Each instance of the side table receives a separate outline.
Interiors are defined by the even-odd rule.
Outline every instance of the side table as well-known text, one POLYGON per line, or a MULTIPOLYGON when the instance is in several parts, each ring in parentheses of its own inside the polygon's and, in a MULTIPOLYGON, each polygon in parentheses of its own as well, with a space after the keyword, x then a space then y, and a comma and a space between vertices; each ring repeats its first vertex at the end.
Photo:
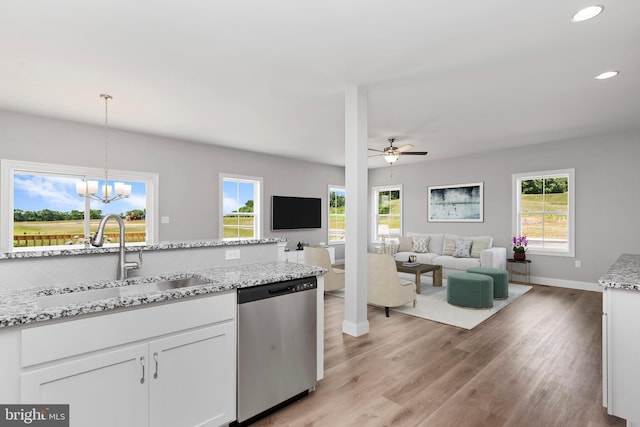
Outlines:
POLYGON ((530 277, 530 265, 532 261, 528 259, 522 260, 516 260, 510 257, 507 261, 507 269, 509 273, 509 279, 511 283, 513 280, 513 276, 521 276, 526 280, 521 283, 529 285, 531 284, 530 277), (513 270, 514 265, 522 265, 524 266, 522 270, 513 270))

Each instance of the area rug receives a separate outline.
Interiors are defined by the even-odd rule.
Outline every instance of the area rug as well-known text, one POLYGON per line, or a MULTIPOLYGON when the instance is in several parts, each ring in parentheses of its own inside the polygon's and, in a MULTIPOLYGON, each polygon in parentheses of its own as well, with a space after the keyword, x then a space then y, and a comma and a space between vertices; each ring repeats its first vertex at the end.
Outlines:
MULTIPOLYGON (((399 307, 391 308, 391 310, 469 330, 472 329, 483 322, 531 289, 531 286, 509 283, 509 298, 502 300, 494 300, 494 306, 490 309, 468 309, 454 306, 448 303, 446 299, 446 284, 441 287, 434 287, 428 284, 423 284, 421 288, 421 294, 417 295, 416 305, 415 309, 411 304, 399 307)), ((335 296, 344 297, 344 290, 326 292, 335 296)))

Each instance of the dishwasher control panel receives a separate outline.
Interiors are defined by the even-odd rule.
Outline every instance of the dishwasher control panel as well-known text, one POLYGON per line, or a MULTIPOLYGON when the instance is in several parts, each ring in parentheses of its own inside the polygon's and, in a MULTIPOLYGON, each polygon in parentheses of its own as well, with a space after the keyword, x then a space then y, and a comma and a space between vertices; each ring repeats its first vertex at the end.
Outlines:
POLYGON ((309 277, 273 283, 250 287, 238 288, 238 304, 242 304, 254 301, 281 296, 288 294, 313 290, 317 288, 317 279, 314 275, 313 277, 309 277))
POLYGON ((318 286, 317 285, 316 283, 305 282, 307 283, 296 284, 291 286, 292 290, 293 291, 297 292, 307 290, 314 289, 318 286))

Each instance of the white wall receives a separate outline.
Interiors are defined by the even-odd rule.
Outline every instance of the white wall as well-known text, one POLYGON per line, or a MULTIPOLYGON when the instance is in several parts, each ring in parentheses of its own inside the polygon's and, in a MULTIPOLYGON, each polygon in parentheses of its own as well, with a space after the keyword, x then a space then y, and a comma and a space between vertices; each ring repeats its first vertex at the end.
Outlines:
POLYGON ((640 184, 640 130, 609 135, 598 136, 577 140, 563 141, 442 160, 436 160, 402 166, 402 157, 393 167, 393 176, 390 178, 390 168, 369 170, 369 185, 375 186, 403 183, 404 193, 404 232, 451 233, 465 235, 494 235, 494 245, 507 247, 510 254, 512 231, 512 201, 511 186, 513 173, 575 168, 576 190, 576 258, 528 255, 533 260, 531 271, 539 283, 562 285, 572 287, 573 282, 595 283, 621 253, 640 253, 640 193, 638 189, 640 184), (468 183, 484 181, 484 223, 427 223, 427 186, 468 183), (575 268, 575 259, 583 261, 580 269, 575 268))
MULTIPOLYGON (((288 237, 288 247, 293 249, 299 240, 312 244, 327 241, 327 218, 323 216, 323 229, 283 231, 270 231, 270 199, 271 195, 321 197, 323 209, 327 210, 328 185, 344 185, 344 168, 295 160, 269 155, 130 132, 110 130, 109 149, 109 168, 159 173, 160 188, 159 195, 160 216, 170 216, 170 224, 159 224, 160 241, 218 239, 219 206, 219 172, 264 177, 264 182, 265 213, 263 223, 264 237, 288 237)), ((0 158, 29 161, 104 168, 104 130, 102 126, 92 126, 8 112, 0 111, 0 158)), ((336 246, 336 258, 343 259, 343 246, 336 246)))

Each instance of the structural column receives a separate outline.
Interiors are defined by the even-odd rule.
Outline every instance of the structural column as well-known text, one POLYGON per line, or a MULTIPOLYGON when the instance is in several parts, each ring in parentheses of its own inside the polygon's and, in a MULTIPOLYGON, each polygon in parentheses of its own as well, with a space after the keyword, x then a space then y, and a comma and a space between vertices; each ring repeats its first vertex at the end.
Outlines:
POLYGON ((367 318, 367 228, 368 221, 367 210, 368 175, 367 162, 367 92, 365 88, 360 86, 351 86, 346 89, 345 94, 345 174, 347 201, 346 206, 345 279, 345 304, 344 311, 343 332, 353 336, 359 336, 369 332, 369 324, 367 318))

